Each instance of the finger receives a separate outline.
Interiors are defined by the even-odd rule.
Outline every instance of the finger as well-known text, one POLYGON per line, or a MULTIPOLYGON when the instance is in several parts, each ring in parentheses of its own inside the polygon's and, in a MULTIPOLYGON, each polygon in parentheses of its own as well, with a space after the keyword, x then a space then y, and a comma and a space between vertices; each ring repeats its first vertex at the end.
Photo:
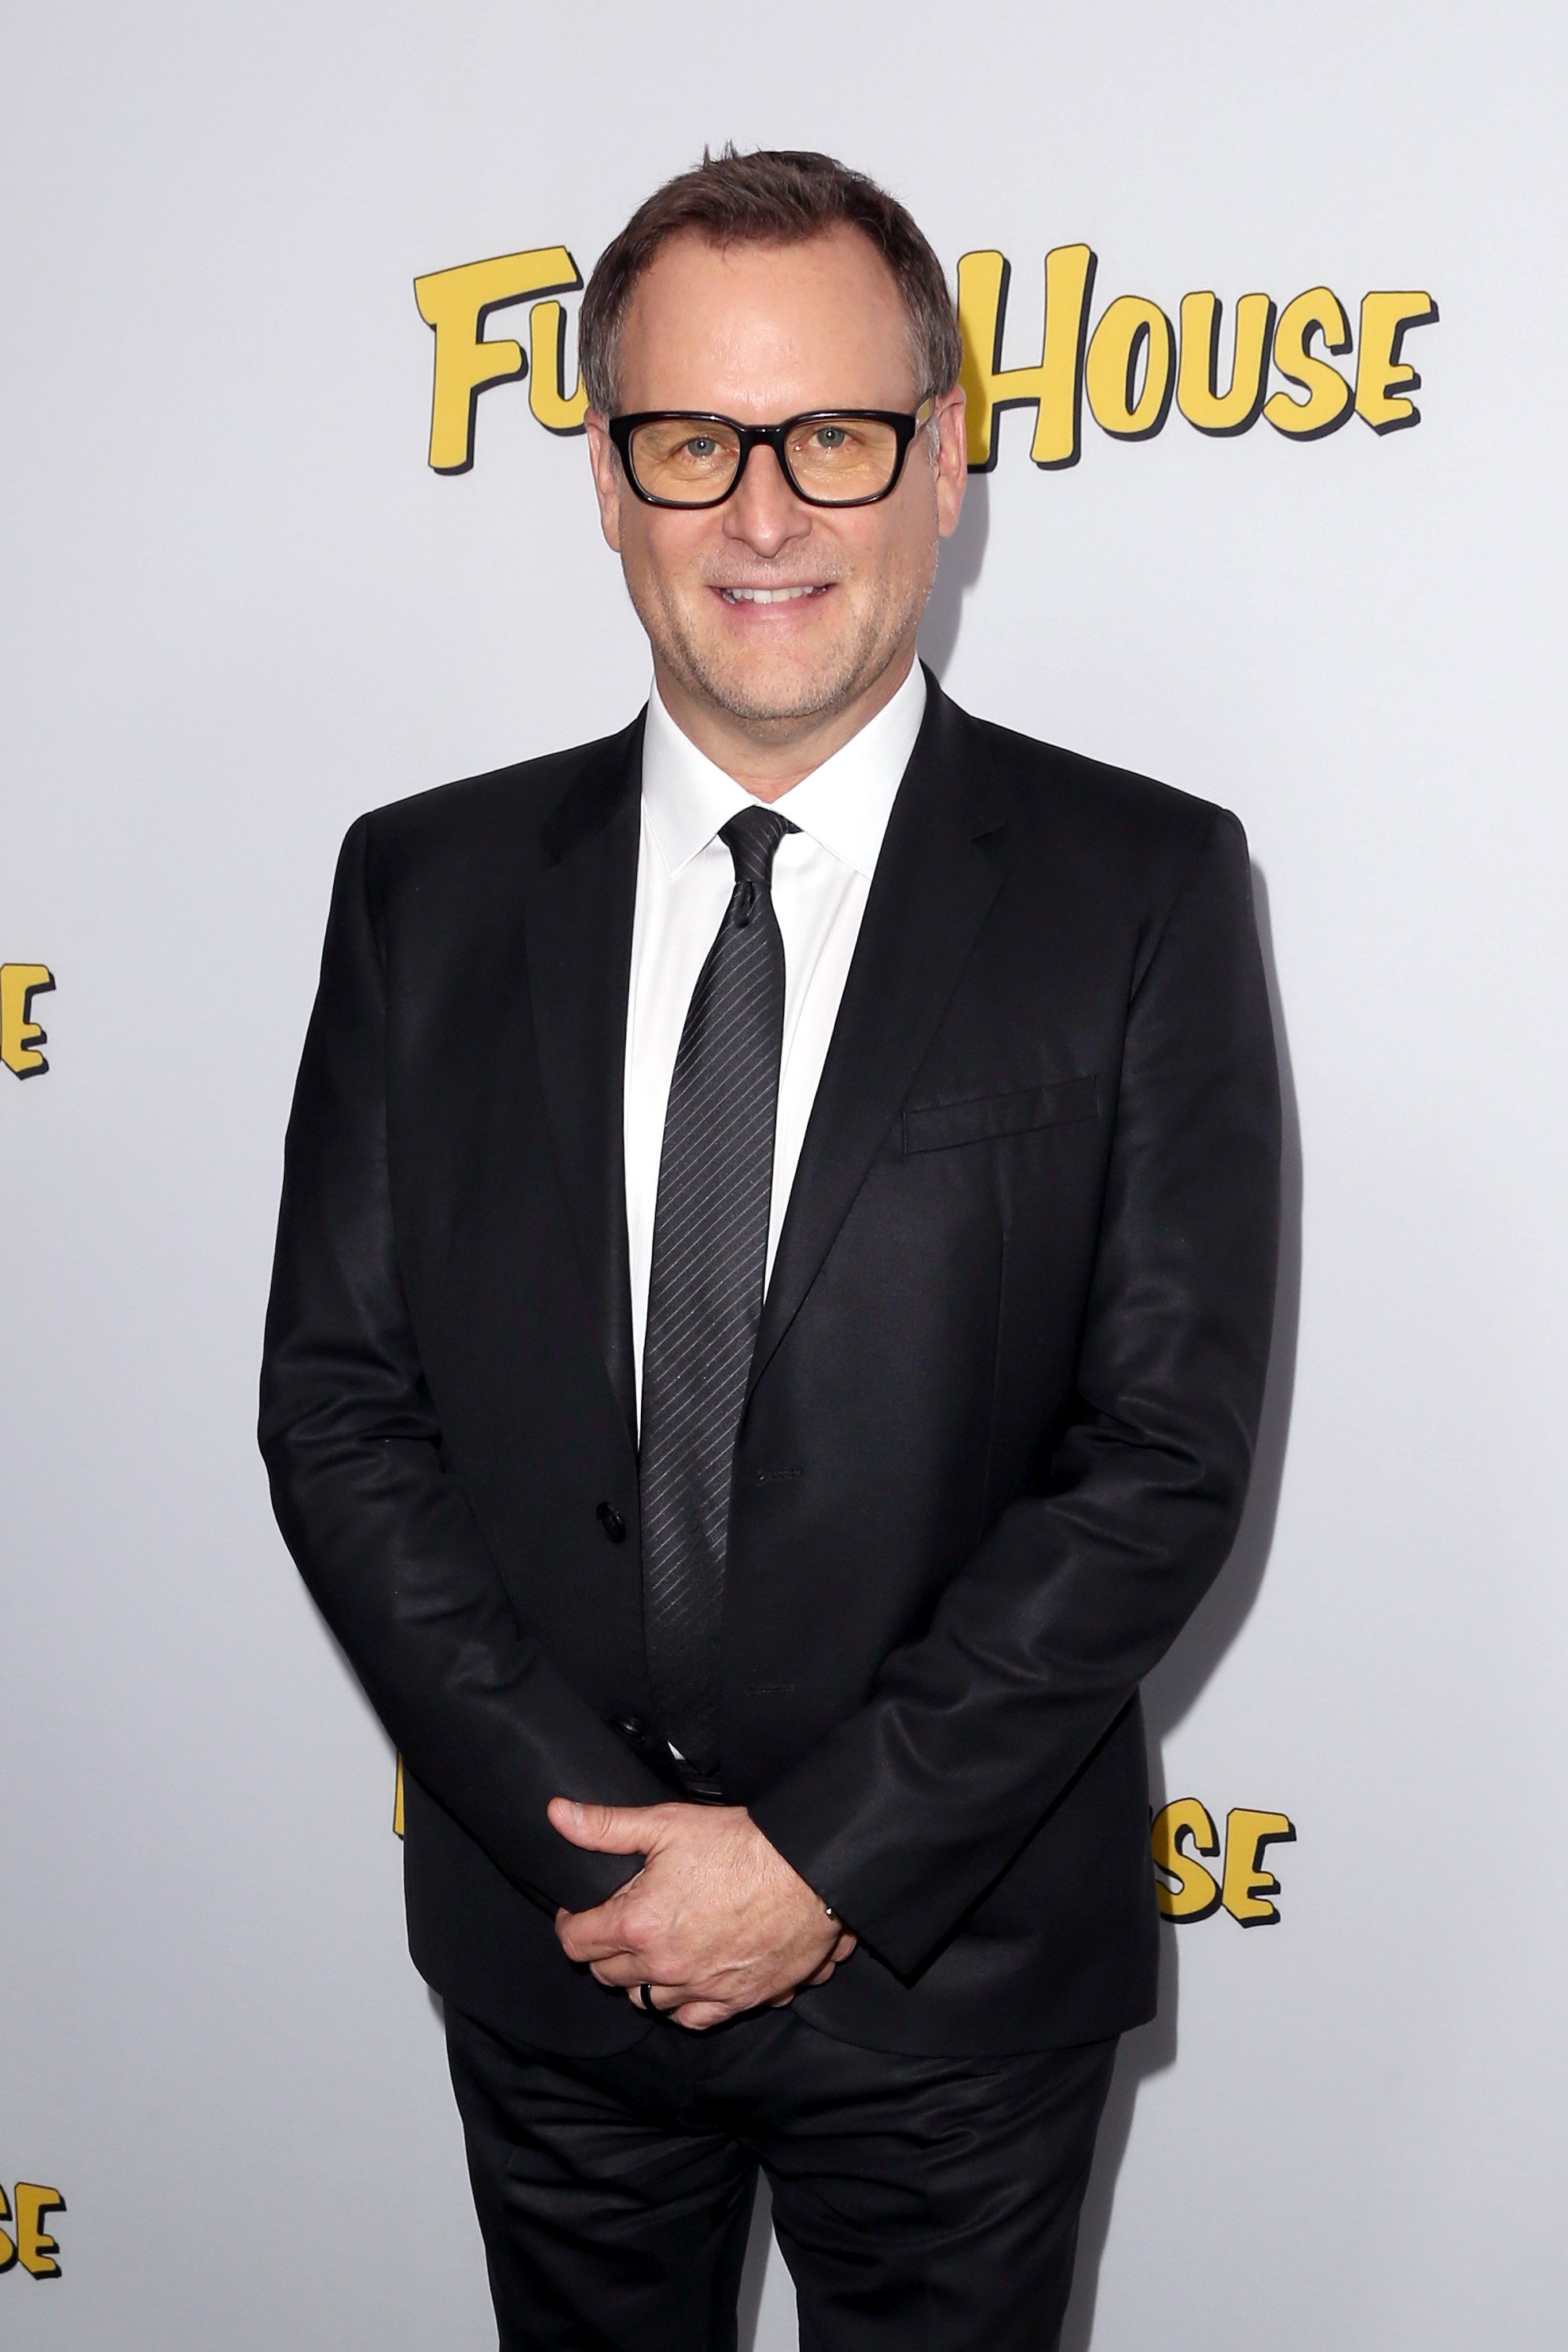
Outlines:
POLYGON ((609 1906, 601 1906, 596 1910, 576 1915, 558 1914, 556 1927, 557 1937, 567 1957, 576 1962, 596 1962, 627 1951, 630 1942, 621 1921, 606 1916, 609 1906))
POLYGON ((739 2011, 728 2004, 711 2001, 695 2000, 667 2008, 664 2012, 688 2031, 703 2032, 728 2021, 739 2011))
POLYGON ((649 1976, 652 1965, 647 1957, 621 1952, 608 1958, 590 1963, 590 1972, 598 1982, 613 1990, 634 1989, 644 1981, 658 1981, 657 1976, 649 1976))
POLYGON ((649 1851, 655 1825, 649 1818, 659 1808, 635 1808, 581 1803, 557 1796, 550 1801, 546 1812, 552 1827, 570 1843, 586 1850, 616 1853, 645 1853, 649 1851))
POLYGON ((836 1971, 836 1962, 830 1958, 817 1971, 805 1981, 805 1989, 816 1988, 830 1980, 836 1971))
POLYGON ((846 1931, 839 1938, 830 1957, 836 1965, 847 1960, 858 1948, 858 1937, 852 1933, 846 1931))

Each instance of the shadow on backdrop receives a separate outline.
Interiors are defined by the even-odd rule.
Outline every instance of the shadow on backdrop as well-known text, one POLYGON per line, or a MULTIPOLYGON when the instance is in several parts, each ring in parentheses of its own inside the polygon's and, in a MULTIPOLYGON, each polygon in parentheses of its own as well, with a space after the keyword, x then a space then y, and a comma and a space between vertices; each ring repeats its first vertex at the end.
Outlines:
POLYGON ((944 677, 954 651, 966 597, 978 580, 989 531, 990 478, 986 475, 970 475, 958 530, 942 547, 935 583, 920 631, 920 653, 941 680, 944 677))
POLYGON ((771 2197, 767 2181, 759 2175, 748 2247, 743 2266, 739 2298, 738 2352, 755 2352, 765 2273, 772 2242, 771 2197))
MULTIPOLYGON (((1302 1161, 1298 1104, 1279 993, 1265 877, 1255 866, 1253 878, 1258 923, 1279 1061, 1282 1116, 1281 1240, 1278 1302, 1268 1374, 1252 1483, 1240 1531, 1229 1562, 1205 1601, 1144 1687, 1152 1805, 1157 1810, 1167 1801, 1163 1749, 1240 1633, 1255 1605, 1270 1553, 1283 1473, 1294 1385, 1301 1269, 1302 1161)), ((1159 2013, 1149 2024, 1124 2037, 1101 2127, 1081 2223, 1074 2293, 1063 2330, 1060 2352, 1087 2352, 1092 2336, 1101 2262, 1108 2241, 1116 2189, 1142 2084, 1175 2063, 1178 2038, 1179 1927, 1163 1927, 1159 2013)))

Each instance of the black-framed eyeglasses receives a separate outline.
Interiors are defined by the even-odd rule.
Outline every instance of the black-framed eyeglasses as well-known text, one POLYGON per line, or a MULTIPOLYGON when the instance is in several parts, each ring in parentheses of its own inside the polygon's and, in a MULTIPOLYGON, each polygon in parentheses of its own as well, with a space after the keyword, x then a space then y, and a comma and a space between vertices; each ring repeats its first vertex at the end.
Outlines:
POLYGON ((751 426, 722 416, 700 412, 645 412, 610 417, 606 425, 631 488, 642 501, 659 507, 706 508, 721 504, 735 491, 754 447, 770 447, 793 491, 804 502, 821 507, 856 507, 887 499, 898 484, 910 445, 934 412, 935 401, 928 397, 915 413, 837 409, 805 413, 773 425, 751 426))

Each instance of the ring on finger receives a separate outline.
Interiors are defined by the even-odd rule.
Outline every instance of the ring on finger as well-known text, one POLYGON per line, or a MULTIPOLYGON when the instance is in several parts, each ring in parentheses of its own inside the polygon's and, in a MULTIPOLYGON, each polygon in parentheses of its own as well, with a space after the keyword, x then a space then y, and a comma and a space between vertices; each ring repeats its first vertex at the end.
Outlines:
POLYGON ((645 1981, 637 1988, 636 1996, 637 2005, 646 2012, 656 2015, 660 2013, 657 2009, 652 1998, 652 1983, 645 1981))

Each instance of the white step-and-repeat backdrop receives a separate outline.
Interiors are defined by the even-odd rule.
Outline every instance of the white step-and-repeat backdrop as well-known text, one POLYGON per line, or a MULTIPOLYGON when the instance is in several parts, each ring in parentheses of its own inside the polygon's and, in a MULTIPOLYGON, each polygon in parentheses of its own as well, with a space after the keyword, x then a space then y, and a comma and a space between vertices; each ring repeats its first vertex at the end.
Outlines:
MULTIPOLYGON (((646 691, 646 652, 595 520, 575 396, 574 289, 636 201, 711 142, 826 147, 908 199, 953 273, 969 342, 975 478, 925 640, 951 690, 978 711, 1228 803, 1249 827, 1289 1083, 1288 1255, 1267 1442, 1239 1556, 1151 1692, 1168 1962, 1163 2016, 1127 2046, 1092 2192, 1070 2347, 1531 2352, 1558 2341, 1563 2129, 1563 1318, 1562 32, 1523 0, 1267 10, 1234 0, 753 10, 431 0, 70 0, 10 15, 4 80, 4 807, 0 843, 0 2338, 33 2352, 478 2352, 493 2340, 435 2010, 404 1957, 390 1752, 303 1597, 271 1524, 250 1427, 282 1135, 339 836, 363 807, 619 726, 646 691)), ((795 2345, 788 2281, 760 2227, 747 2294, 756 2352, 795 2345)))

